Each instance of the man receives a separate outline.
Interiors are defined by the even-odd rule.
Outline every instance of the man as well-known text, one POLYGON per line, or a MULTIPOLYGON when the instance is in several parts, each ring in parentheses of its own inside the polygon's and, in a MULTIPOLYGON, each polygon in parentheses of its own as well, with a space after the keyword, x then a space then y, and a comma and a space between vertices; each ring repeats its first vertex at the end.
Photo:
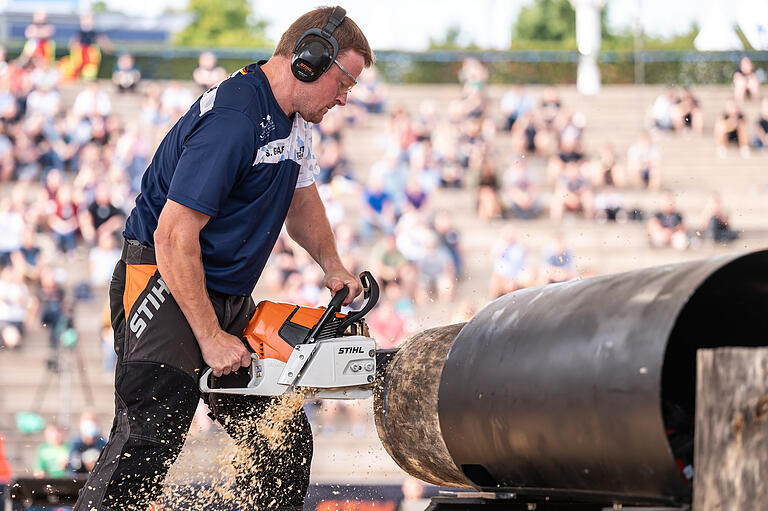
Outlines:
POLYGON ((95 461, 99 453, 107 443, 99 433, 96 419, 93 413, 89 412, 84 412, 81 416, 79 426, 79 434, 72 440, 69 455, 69 459, 68 463, 70 471, 76 474, 86 474, 92 470, 95 461))
MULTIPOLYGON (((349 286, 348 304, 361 290, 361 283, 342 264, 313 179, 317 164, 311 150, 311 124, 320 122, 328 109, 346 104, 348 92, 363 69, 373 63, 373 55, 362 31, 337 8, 320 8, 304 14, 287 29, 270 60, 247 66, 202 95, 164 138, 143 178, 140 194, 126 224, 124 253, 116 268, 110 291, 111 310, 118 361, 116 372, 116 416, 110 438, 76 505, 75 511, 143 509, 158 495, 160 483, 179 452, 198 403, 198 379, 204 363, 212 368, 215 377, 242 378, 251 359, 239 337, 256 307, 250 296, 284 222, 289 234, 313 256, 325 273, 324 284, 333 292, 349 286), (314 81, 302 81, 292 62, 294 47, 309 28, 326 28, 331 17, 341 21, 331 34, 338 41, 338 54, 314 81)), ((300 410, 288 425, 284 451, 276 454, 261 444, 254 427, 270 398, 218 395, 208 397, 212 411, 246 454, 236 457, 238 509, 301 509, 308 484, 313 439, 305 413, 300 410)))

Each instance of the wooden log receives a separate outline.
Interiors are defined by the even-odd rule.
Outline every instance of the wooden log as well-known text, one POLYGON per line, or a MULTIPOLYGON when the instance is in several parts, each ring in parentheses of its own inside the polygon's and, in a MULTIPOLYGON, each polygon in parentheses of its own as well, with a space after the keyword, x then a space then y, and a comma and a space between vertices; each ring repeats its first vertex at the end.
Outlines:
POLYGON ((378 384, 374 396, 374 417, 379 437, 387 452, 404 471, 415 477, 433 484, 458 487, 471 487, 471 484, 456 466, 445 445, 440 428, 438 409, 438 391, 440 379, 446 356, 456 336, 465 324, 464 323, 431 329, 414 335, 407 340, 389 364, 378 384))
POLYGON ((768 499, 768 347, 755 348, 724 348, 699 350, 697 354, 697 373, 694 496, 694 511, 740 511, 750 509, 763 509, 768 499))

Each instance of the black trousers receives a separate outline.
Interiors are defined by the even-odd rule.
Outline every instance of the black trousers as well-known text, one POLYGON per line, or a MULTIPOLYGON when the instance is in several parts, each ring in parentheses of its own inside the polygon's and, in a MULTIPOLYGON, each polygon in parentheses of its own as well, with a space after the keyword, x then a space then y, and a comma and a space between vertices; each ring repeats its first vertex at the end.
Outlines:
MULTIPOLYGON (((114 331, 117 362, 115 377, 115 417, 108 442, 79 496, 74 511, 131 510, 143 511, 159 496, 166 473, 179 454, 201 395, 198 389, 198 379, 204 364, 198 344, 181 310, 159 274, 151 248, 127 243, 114 272, 110 287, 111 320, 114 331)), ((302 408, 289 420, 283 445, 273 448, 255 430, 258 419, 272 402, 271 398, 215 394, 206 397, 215 417, 245 454, 235 457, 237 476, 236 509, 301 509, 307 491, 312 450, 312 434, 306 415, 302 408)), ((256 309, 251 297, 229 296, 209 290, 209 296, 222 329, 239 337, 256 309)), ((247 379, 247 370, 243 369, 228 379, 247 379)))

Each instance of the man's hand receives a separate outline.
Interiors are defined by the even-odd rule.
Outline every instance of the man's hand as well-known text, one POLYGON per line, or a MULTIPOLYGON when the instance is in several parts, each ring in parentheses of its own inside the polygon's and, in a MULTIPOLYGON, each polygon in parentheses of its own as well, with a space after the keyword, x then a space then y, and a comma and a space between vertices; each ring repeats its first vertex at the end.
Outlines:
POLYGON ((358 277, 354 276, 345 269, 346 268, 341 267, 327 272, 326 273, 324 279, 324 285, 330 290, 332 295, 341 289, 345 284, 349 289, 349 293, 346 299, 344 300, 343 305, 347 305, 353 301, 355 297, 362 293, 363 287, 358 277))
POLYGON ((206 339, 198 339, 204 361, 213 371, 213 376, 218 377, 236 371, 242 367, 248 367, 251 362, 250 354, 240 339, 220 329, 213 337, 206 339))

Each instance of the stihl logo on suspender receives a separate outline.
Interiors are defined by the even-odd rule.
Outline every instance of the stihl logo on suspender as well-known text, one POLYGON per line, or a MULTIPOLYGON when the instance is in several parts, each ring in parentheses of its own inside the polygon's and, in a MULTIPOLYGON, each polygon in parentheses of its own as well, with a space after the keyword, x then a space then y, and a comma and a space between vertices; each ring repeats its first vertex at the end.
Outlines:
POLYGON ((129 325, 132 332, 139 338, 147 326, 147 322, 153 319, 154 315, 159 309, 160 305, 165 301, 166 297, 170 292, 162 278, 158 278, 157 285, 151 289, 139 306, 135 310, 130 319, 129 325))
POLYGON ((363 354, 363 348, 359 346, 355 346, 357 347, 340 347, 338 351, 338 354, 342 355, 343 354, 363 354))

